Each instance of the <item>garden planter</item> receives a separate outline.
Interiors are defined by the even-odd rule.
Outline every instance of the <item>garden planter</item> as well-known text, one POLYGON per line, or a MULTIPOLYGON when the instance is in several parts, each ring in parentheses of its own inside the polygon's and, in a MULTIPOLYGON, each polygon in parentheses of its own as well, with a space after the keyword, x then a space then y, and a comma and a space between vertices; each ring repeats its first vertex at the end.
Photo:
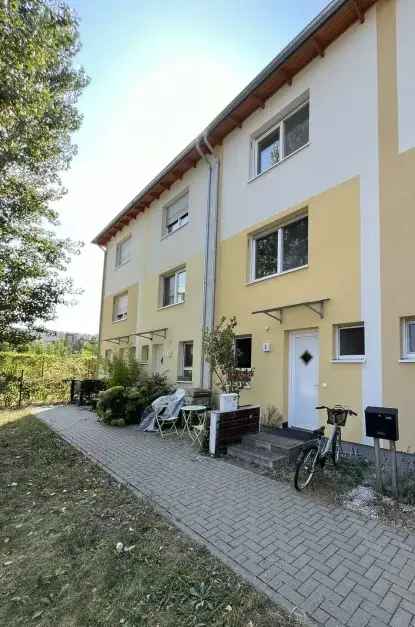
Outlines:
POLYGON ((235 393, 222 393, 219 397, 219 411, 223 412, 226 411, 234 411, 238 409, 239 401, 239 395, 235 393))

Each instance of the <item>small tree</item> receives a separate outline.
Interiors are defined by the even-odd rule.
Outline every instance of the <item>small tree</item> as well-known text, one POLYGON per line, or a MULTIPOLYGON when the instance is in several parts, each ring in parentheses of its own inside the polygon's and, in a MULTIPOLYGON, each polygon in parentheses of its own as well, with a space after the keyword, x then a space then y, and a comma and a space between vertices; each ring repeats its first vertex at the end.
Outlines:
POLYGON ((235 330, 237 326, 237 321, 235 315, 228 320, 223 316, 218 325, 211 331, 205 329, 203 337, 203 347, 206 360, 217 379, 222 392, 233 393, 239 394, 241 390, 249 384, 254 374, 254 369, 241 369, 237 367, 237 360, 236 335, 235 330))

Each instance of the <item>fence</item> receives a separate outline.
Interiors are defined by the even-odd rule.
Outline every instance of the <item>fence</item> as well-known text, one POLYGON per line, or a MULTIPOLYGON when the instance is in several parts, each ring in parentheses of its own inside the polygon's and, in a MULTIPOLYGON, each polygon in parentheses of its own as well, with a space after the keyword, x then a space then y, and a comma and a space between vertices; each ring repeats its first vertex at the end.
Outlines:
POLYGON ((77 355, 64 356, 9 353, 0 353, 0 407, 17 407, 29 404, 50 404, 60 402, 66 402, 70 400, 70 379, 77 378, 92 378, 96 371, 96 359, 77 355))

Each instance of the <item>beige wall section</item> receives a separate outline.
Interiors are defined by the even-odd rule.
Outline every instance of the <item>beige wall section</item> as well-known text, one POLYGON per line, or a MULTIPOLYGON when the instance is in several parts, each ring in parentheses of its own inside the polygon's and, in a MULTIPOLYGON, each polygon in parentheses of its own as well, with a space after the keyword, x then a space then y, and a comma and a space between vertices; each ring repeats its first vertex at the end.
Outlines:
MULTIPOLYGON (((155 336, 152 342, 147 339, 137 338, 138 354, 140 359, 143 344, 149 346, 149 370, 153 367, 154 354, 153 345, 160 345, 163 358, 161 372, 166 374, 171 382, 176 382, 179 368, 179 343, 185 341, 193 341, 193 376, 191 385, 199 387, 200 373, 201 347, 202 330, 201 325, 201 301, 203 290, 203 257, 199 255, 186 260, 186 299, 184 303, 159 308, 159 286, 160 278, 158 274, 149 274, 140 287, 139 316, 139 328, 142 332, 157 329, 166 329, 166 339, 155 336)), ((174 268, 166 267, 166 271, 174 268)))
MULTIPOLYGON (((130 338, 129 346, 136 345, 138 361, 142 359, 142 346, 149 345, 149 360, 145 369, 151 373, 153 369, 153 345, 160 345, 163 358, 162 370, 174 384, 178 376, 179 342, 190 341, 194 342, 193 379, 191 385, 200 386, 204 256, 208 179, 208 170, 205 162, 201 161, 189 171, 157 200, 110 241, 107 248, 107 264, 104 291, 104 315, 102 337, 120 336, 127 332, 138 333, 167 328, 166 340, 155 335, 152 341, 138 336, 130 338), (186 267, 187 274, 185 303, 160 309, 159 288, 161 275, 182 266, 186 267), (189 194, 189 223, 168 236, 163 236, 162 229, 164 207, 186 190, 189 194), (138 293, 129 300, 129 308, 135 302, 135 311, 125 323, 111 323, 113 296, 132 286, 138 286, 138 293), (120 268, 115 267, 117 244, 128 236, 132 237, 131 260, 120 268)), ((102 343, 102 350, 110 348, 117 353, 118 345, 102 343)))
POLYGON ((400 431, 399 449, 415 451, 415 363, 401 363, 400 317, 415 315, 415 282, 414 278, 415 258, 414 236, 415 230, 415 148, 399 154, 398 135, 398 109, 396 51, 396 14, 397 2, 393 0, 380 0, 377 11, 378 27, 379 81, 380 186, 381 261, 382 313, 382 331, 384 346, 383 377, 384 405, 399 407, 400 431))
MULTIPOLYGON (((260 223, 220 243, 218 272, 216 317, 237 315, 239 334, 252 334, 252 364, 256 372, 250 388, 242 392, 241 402, 260 403, 262 407, 274 404, 287 416, 288 404, 288 334, 290 330, 318 328, 320 337, 320 402, 326 404, 343 403, 361 411, 361 364, 333 363, 333 325, 360 321, 360 199, 359 180, 356 178, 309 199, 298 205, 278 214, 278 220, 307 207, 309 218, 309 267, 248 285, 247 276, 249 237, 254 230, 273 223, 272 219, 260 223), (285 312, 282 324, 262 314, 252 315, 253 310, 321 298, 330 298, 323 321, 306 307, 292 309, 285 312), (262 342, 272 342, 271 353, 262 353, 262 342)), ((350 421, 343 435, 347 439, 360 442, 362 435, 362 420, 350 421)))
POLYGON ((129 338, 128 344, 126 341, 127 337, 136 330, 137 320, 138 290, 138 284, 133 284, 121 290, 117 293, 128 292, 128 311, 126 320, 113 322, 113 312, 114 298, 118 294, 109 295, 105 296, 103 301, 102 324, 102 333, 101 353, 104 354, 107 349, 111 349, 114 354, 118 353, 119 348, 134 346, 134 338, 129 338), (125 340, 119 344, 112 342, 105 341, 106 339, 124 336, 125 340))

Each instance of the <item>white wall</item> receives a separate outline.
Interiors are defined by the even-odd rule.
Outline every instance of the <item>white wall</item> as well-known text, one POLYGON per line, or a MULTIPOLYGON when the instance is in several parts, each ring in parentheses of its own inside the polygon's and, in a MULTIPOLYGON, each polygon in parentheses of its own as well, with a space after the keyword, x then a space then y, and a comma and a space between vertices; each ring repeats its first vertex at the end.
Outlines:
POLYGON ((415 46, 414 42, 415 30, 415 0, 397 0, 397 57, 398 71, 397 80, 398 84, 399 150, 402 152, 415 147, 415 46))

